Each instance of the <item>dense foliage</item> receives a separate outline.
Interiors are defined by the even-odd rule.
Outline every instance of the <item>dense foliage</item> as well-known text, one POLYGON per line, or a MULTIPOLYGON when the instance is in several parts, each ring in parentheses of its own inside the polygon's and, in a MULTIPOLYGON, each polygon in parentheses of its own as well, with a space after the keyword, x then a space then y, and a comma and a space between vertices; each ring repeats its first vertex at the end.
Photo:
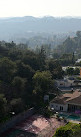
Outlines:
POLYGON ((13 41, 10 43, 8 43, 3 41, 1 42, 0 43, 0 120, 3 118, 1 117, 4 113, 4 118, 7 114, 8 116, 12 114, 13 111, 15 115, 21 112, 30 107, 41 106, 44 104, 44 95, 46 95, 50 93, 51 92, 56 92, 54 80, 56 78, 62 78, 62 73, 63 75, 61 64, 53 59, 51 59, 51 60, 47 58, 45 51, 43 47, 41 47, 40 51, 37 53, 30 50, 23 44, 22 46, 16 45, 13 41))
MULTIPOLYGON (((57 46, 55 50, 54 48, 53 54, 53 58, 59 59, 59 60, 61 64, 61 65, 65 66, 70 65, 74 65, 76 60, 79 58, 81 58, 81 31, 77 31, 76 34, 76 36, 74 37, 68 37, 62 44, 57 46)), ((79 65, 78 63, 77 65, 79 65)), ((81 63, 80 64, 81 66, 81 63)))
POLYGON ((81 125, 79 124, 71 123, 69 123, 64 126, 57 129, 55 134, 54 137, 76 137, 74 136, 81 137, 79 135, 81 132, 81 125))

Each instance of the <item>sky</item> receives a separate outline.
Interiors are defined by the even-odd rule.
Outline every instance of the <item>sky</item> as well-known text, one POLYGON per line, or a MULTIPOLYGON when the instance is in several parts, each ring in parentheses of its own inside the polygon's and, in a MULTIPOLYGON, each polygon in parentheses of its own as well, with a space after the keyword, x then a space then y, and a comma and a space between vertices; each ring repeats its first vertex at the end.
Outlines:
POLYGON ((49 16, 59 17, 68 16, 81 16, 81 0, 0 0, 0 17, 9 17, 24 16, 32 16, 36 17, 49 16))

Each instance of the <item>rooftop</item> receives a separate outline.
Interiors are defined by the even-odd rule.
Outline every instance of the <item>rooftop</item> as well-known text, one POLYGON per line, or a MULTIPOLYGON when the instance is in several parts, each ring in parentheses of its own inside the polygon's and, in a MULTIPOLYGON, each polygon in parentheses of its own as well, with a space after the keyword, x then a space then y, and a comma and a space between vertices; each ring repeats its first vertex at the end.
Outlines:
POLYGON ((72 93, 66 93, 62 95, 55 97, 53 101, 52 99, 52 103, 63 104, 72 103, 81 105, 81 92, 78 90, 77 90, 72 93))

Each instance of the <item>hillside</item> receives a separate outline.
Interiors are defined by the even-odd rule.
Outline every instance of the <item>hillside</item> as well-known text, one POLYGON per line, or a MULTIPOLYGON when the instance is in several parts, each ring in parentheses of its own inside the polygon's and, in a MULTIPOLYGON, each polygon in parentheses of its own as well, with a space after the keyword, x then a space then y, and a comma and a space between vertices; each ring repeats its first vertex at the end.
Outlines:
POLYGON ((12 41, 13 39, 16 42, 28 43, 31 46, 33 46, 32 42, 33 44, 34 42, 34 46, 39 44, 39 45, 43 44, 47 44, 47 42, 48 42, 53 45, 57 45, 61 43, 59 42, 63 42, 68 35, 74 36, 76 31, 79 30, 81 30, 81 18, 73 18, 69 17, 61 18, 56 18, 51 16, 39 18, 34 17, 30 16, 26 16, 24 17, 20 17, 4 18, 0 18, 0 40, 12 41), (39 36, 39 40, 38 38, 39 36), (42 37, 42 41, 41 39, 42 37))
POLYGON ((16 32, 20 31, 27 32, 40 32, 53 33, 51 32, 56 33, 63 33, 70 32, 74 31, 73 32, 81 29, 81 18, 60 18, 50 17, 52 16, 46 17, 38 18, 30 16, 25 16, 27 17, 18 17, 8 18, 4 18, 0 19, 0 29, 4 31, 5 29, 9 31, 7 32, 16 32))

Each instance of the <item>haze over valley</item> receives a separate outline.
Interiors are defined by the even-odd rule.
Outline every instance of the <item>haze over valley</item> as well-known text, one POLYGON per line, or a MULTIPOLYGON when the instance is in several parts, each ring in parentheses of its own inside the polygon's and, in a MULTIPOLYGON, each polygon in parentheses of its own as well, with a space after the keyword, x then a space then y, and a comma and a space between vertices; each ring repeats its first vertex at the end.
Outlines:
POLYGON ((0 18, 0 40, 3 41, 1 40, 9 41, 9 42, 13 40, 14 42, 19 43, 27 43, 29 47, 31 47, 33 48, 38 45, 41 46, 43 44, 51 44, 53 48, 57 45, 61 44, 68 36, 75 36, 76 31, 81 30, 81 18, 75 17, 61 17, 63 18, 57 17, 48 16, 37 18, 39 17, 27 16, 23 16, 25 17, 20 17, 4 18, 0 18))

